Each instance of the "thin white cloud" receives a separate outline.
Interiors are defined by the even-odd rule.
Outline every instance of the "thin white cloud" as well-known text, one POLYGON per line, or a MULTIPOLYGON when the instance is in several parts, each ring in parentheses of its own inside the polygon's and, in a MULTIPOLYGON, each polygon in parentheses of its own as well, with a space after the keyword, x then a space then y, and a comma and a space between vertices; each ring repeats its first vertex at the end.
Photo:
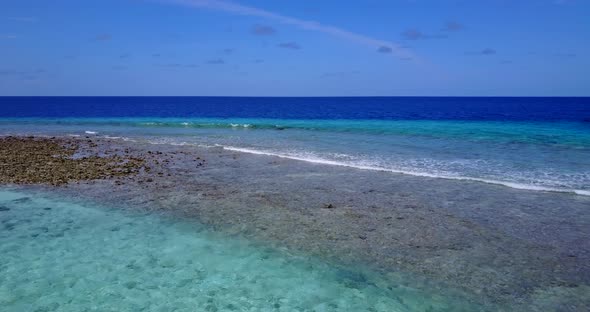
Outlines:
POLYGON ((258 17, 278 22, 282 24, 289 25, 305 30, 321 32, 322 33, 376 49, 383 47, 389 47, 394 55, 401 58, 415 57, 412 52, 396 43, 385 40, 378 39, 368 36, 356 33, 337 27, 329 25, 325 25, 315 21, 300 19, 287 16, 257 8, 221 0, 159 0, 169 3, 174 3, 191 7, 204 8, 222 11, 233 14, 258 17))
POLYGON ((8 34, 0 34, 0 39, 15 39, 19 36, 8 34))

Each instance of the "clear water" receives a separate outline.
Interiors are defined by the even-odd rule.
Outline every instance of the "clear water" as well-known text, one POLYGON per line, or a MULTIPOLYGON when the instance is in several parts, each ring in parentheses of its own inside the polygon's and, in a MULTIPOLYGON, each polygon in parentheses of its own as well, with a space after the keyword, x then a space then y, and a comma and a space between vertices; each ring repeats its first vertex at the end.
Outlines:
POLYGON ((508 121, 486 120, 419 120, 281 119, 251 118, 247 119, 134 117, 120 118, 21 118, 0 120, 0 134, 91 135, 148 142, 155 144, 165 143, 204 146, 221 146, 227 149, 245 152, 272 155, 312 162, 371 170, 381 170, 422 176, 472 180, 532 190, 570 192, 590 196, 590 123, 577 121, 508 121))
POLYGON ((471 311, 475 308, 464 302, 399 285, 383 285, 373 281, 369 275, 341 270, 316 260, 275 251, 235 238, 231 239, 208 232, 199 226, 160 218, 153 215, 124 214, 121 210, 98 207, 89 203, 74 203, 55 197, 0 189, 0 306, 2 311, 264 311, 471 311))

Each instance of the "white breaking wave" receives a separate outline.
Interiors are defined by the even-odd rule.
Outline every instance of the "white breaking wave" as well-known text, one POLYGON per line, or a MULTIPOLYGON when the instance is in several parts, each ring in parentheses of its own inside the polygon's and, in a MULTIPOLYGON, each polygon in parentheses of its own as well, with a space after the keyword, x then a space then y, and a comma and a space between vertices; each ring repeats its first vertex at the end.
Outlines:
POLYGON ((127 142, 139 142, 135 139, 127 137, 118 136, 102 135, 101 138, 113 140, 121 140, 127 142))
POLYGON ((230 124, 232 128, 240 128, 238 127, 249 128, 253 126, 250 124, 238 124, 232 123, 230 124))
POLYGON ((456 176, 440 174, 436 174, 406 170, 402 170, 386 168, 374 166, 354 164, 315 157, 283 154, 267 151, 229 146, 216 145, 230 151, 261 155, 271 156, 319 164, 346 167, 367 170, 387 172, 423 177, 480 182, 491 184, 500 185, 516 189, 552 192, 573 193, 579 195, 590 196, 590 190, 585 190, 565 189, 511 182, 497 180, 460 176, 456 176))
POLYGON ((98 133, 99 132, 91 131, 85 131, 85 134, 89 134, 94 135, 98 133))
MULTIPOLYGON (((270 156, 312 163, 352 168, 363 170, 377 171, 411 175, 420 177, 435 178, 454 180, 471 181, 505 186, 515 189, 550 192, 568 193, 586 196, 590 196, 590 190, 584 190, 550 187, 521 183, 497 180, 462 176, 455 176, 447 174, 436 174, 416 171, 387 168, 371 165, 366 165, 355 163, 344 162, 327 159, 308 154, 308 155, 297 154, 293 155, 289 154, 284 154, 271 151, 251 149, 217 144, 211 145, 198 143, 180 142, 173 139, 147 140, 150 144, 160 145, 193 146, 203 148, 222 148, 225 150, 251 154, 270 156)), ((126 137, 118 137, 124 141, 131 141, 136 142, 136 140, 126 137)), ((340 157, 346 156, 346 154, 336 154, 340 157)))

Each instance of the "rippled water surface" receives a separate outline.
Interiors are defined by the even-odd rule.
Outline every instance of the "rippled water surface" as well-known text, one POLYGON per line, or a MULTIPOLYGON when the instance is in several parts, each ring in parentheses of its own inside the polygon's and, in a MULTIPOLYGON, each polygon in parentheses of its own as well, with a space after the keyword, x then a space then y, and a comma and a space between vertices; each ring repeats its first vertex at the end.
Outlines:
POLYGON ((590 196, 590 124, 576 121, 511 121, 439 120, 313 120, 275 119, 163 118, 159 117, 143 118, 50 118, 0 119, 0 132, 6 134, 24 134, 94 136, 142 141, 158 144, 162 143, 205 146, 222 146, 227 149, 244 152, 271 155, 311 162, 373 170, 381 170, 423 176, 470 180, 498 184, 523 189, 567 192, 590 196))
POLYGON ((120 211, 62 200, 0 189, 0 305, 3 311, 386 311, 468 311, 474 308, 467 303, 437 294, 420 291, 406 286, 379 282, 367 274, 349 270, 342 270, 316 260, 267 249, 240 239, 224 237, 207 231, 197 225, 171 221, 152 215, 125 214, 120 211))
POLYGON ((529 190, 556 191, 590 195, 590 98, 562 97, 431 97, 277 98, 176 97, 0 97, 0 134, 95 135, 163 143, 221 146, 238 151, 272 155, 313 162, 374 170, 382 170, 423 176, 473 180, 529 190))

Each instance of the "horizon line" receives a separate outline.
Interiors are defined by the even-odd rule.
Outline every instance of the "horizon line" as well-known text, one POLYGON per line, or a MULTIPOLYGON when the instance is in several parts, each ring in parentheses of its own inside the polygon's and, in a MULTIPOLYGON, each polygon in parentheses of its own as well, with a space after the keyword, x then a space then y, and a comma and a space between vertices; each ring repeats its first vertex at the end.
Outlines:
POLYGON ((0 95, 0 98, 78 98, 90 98, 94 97, 113 98, 140 98, 138 97, 153 98, 590 98, 590 95, 512 95, 375 95, 360 95, 350 96, 334 95, 312 96, 265 96, 217 95, 210 96, 206 95, 0 95))

